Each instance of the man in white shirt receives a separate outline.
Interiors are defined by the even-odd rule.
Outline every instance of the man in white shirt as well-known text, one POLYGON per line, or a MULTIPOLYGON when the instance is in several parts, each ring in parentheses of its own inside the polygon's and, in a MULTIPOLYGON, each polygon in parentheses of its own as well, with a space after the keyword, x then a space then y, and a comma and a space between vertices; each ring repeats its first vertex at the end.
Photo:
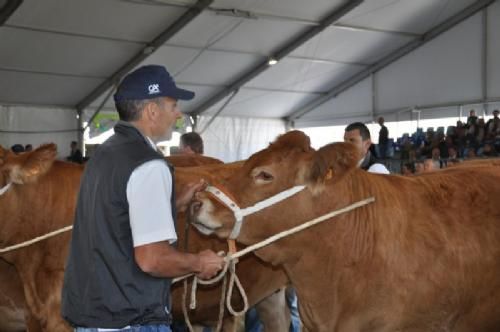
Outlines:
POLYGON ((195 192, 204 188, 203 182, 188 185, 179 197, 174 197, 173 170, 156 149, 155 142, 169 138, 177 118, 181 116, 177 104, 178 99, 190 100, 195 96, 193 92, 178 88, 164 67, 151 65, 139 68, 125 77, 114 96, 116 108, 121 119, 115 127, 115 134, 99 147, 92 158, 87 164, 81 182, 70 251, 65 274, 62 298, 62 316, 79 332, 120 331, 149 332, 169 332, 171 320, 170 309, 170 278, 192 273, 202 278, 211 278, 223 267, 223 259, 210 250, 194 254, 180 252, 173 246, 177 239, 175 224, 176 211, 185 210, 195 192))
POLYGON ((356 122, 348 125, 345 130, 344 137, 344 142, 349 142, 357 146, 362 153, 363 157, 359 162, 358 166, 363 169, 373 173, 390 174, 387 168, 383 164, 378 162, 369 150, 372 143, 370 133, 366 125, 360 122, 356 122))

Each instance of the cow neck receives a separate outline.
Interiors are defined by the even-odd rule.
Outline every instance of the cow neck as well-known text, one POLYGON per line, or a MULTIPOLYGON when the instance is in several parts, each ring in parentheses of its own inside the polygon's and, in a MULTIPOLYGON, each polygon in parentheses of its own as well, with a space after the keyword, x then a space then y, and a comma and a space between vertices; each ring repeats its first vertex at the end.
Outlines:
POLYGON ((12 186, 12 182, 8 182, 4 187, 0 188, 0 196, 1 196, 7 192, 11 187, 12 186))
POLYGON ((220 189, 222 187, 208 186, 205 190, 211 194, 233 212, 236 221, 230 234, 229 239, 236 239, 239 235, 244 217, 253 214, 282 201, 302 191, 306 187, 303 185, 290 188, 261 201, 251 206, 244 208, 239 207, 237 203, 229 197, 231 196, 226 190, 220 189))

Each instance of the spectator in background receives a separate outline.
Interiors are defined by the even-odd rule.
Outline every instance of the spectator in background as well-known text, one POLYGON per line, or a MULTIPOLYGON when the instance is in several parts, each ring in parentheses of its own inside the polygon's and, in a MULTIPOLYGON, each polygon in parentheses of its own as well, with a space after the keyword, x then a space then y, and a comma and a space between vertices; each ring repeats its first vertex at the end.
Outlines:
POLYGON ((500 125, 499 110, 497 109, 493 111, 493 118, 489 120, 486 124, 486 138, 491 140, 495 138, 496 136, 500 134, 500 125))
POLYGON ((458 157, 457 153, 457 149, 453 146, 450 146, 448 149, 448 159, 457 159, 458 157))
MULTIPOLYGON (((437 168, 443 168, 445 165, 445 160, 447 159, 441 159, 441 152, 439 147, 434 147, 432 150, 431 159, 436 162, 440 166, 437 168)), ((447 149, 446 152, 447 154, 447 149)))
POLYGON ((439 160, 430 159, 426 159, 423 164, 424 168, 423 172, 426 173, 435 171, 440 169, 440 165, 439 160))
POLYGON ((419 175, 417 174, 422 174, 424 171, 424 162, 421 160, 419 160, 415 162, 415 173, 413 174, 419 175))
POLYGON ((481 119, 478 119, 476 127, 475 136, 476 146, 479 146, 484 140, 486 136, 486 128, 485 123, 483 118, 479 118, 481 119))
POLYGON ((33 150, 32 144, 29 144, 25 145, 25 152, 29 152, 33 150))
POLYGON ((389 133, 387 128, 384 124, 384 120, 385 121, 383 117, 378 117, 378 122, 381 127, 380 131, 379 132, 379 139, 378 143, 379 149, 379 158, 382 159, 386 159, 389 141, 389 133))
POLYGON ((469 148, 467 151, 466 157, 471 159, 476 158, 476 153, 474 149, 473 148, 469 148))
POLYGON ((369 172, 385 174, 390 174, 386 167, 381 163, 377 161, 369 150, 371 145, 371 138, 370 133, 366 125, 360 122, 356 122, 348 125, 345 130, 344 137, 344 142, 348 142, 352 143, 357 146, 361 153, 362 153, 363 157, 359 162, 358 166, 363 169, 369 172))
POLYGON ((488 143, 486 143, 482 149, 480 153, 480 156, 485 157, 497 157, 498 155, 496 151, 492 145, 488 143))
POLYGON ((180 139, 179 152, 182 154, 198 154, 202 155, 204 152, 204 146, 202 137, 197 133, 195 132, 186 133, 181 135, 180 139))
POLYGON ((475 126, 477 124, 478 116, 477 118, 475 110, 471 109, 469 113, 469 118, 468 116, 467 121, 466 127, 468 130, 471 126, 475 126))
POLYGON ((445 136, 444 134, 440 134, 438 138, 439 141, 438 146, 438 147, 440 151, 440 156, 441 160, 445 160, 449 157, 448 154, 448 147, 453 146, 453 142, 451 137, 449 136, 445 136))
POLYGON ((401 174, 405 176, 409 176, 414 174, 415 172, 414 166, 413 163, 405 163, 402 167, 401 174))
POLYGON ((466 138, 466 130, 465 126, 461 121, 457 121, 456 134, 453 141, 454 144, 457 148, 457 153, 459 157, 463 157, 464 155, 464 151, 466 138))
POLYGON ((25 149, 23 145, 19 144, 15 144, 11 147, 11 151, 15 153, 16 154, 22 153, 25 152, 25 149))
POLYGON ((68 161, 81 164, 82 162, 83 164, 83 157, 81 151, 78 149, 76 141, 72 141, 70 145, 70 147, 71 151, 69 156, 65 159, 68 161))

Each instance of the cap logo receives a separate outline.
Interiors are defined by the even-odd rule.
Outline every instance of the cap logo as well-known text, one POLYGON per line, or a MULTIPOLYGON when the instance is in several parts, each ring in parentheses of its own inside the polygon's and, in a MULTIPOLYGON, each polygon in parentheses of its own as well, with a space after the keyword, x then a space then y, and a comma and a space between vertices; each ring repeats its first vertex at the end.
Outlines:
POLYGON ((152 84, 148 86, 149 95, 160 93, 159 84, 152 84))

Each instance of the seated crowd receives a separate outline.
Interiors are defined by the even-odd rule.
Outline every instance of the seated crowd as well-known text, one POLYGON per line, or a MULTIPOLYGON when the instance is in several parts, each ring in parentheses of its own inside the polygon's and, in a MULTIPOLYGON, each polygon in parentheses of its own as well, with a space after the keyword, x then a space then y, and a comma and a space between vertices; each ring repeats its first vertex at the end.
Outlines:
POLYGON ((479 118, 475 115, 475 111, 471 110, 466 124, 458 120, 455 126, 449 126, 445 133, 444 128, 439 128, 435 131, 431 128, 425 133, 420 129, 411 135, 405 135, 397 140, 396 149, 400 151, 401 167, 401 173, 404 175, 411 175, 443 168, 467 159, 480 158, 491 158, 498 157, 500 153, 500 125, 499 110, 493 110, 493 118, 486 122, 483 118, 479 118))

